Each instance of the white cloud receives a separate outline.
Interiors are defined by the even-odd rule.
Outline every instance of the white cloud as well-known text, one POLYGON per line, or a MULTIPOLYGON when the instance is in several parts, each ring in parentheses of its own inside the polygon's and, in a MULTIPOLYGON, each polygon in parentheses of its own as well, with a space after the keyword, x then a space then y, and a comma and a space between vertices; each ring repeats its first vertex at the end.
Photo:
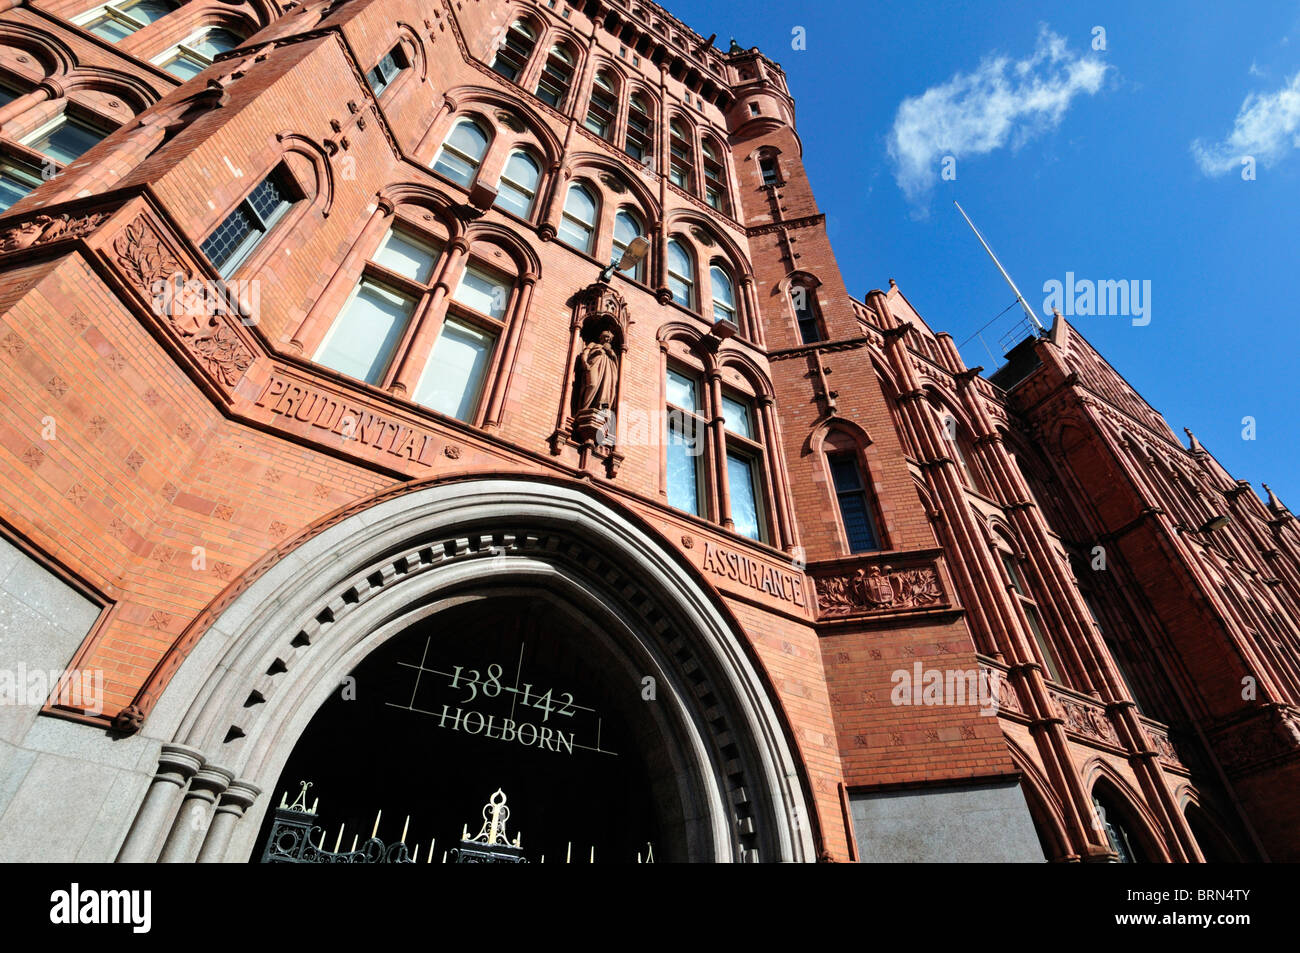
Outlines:
POLYGON ((1005 56, 986 57, 973 72, 956 74, 946 82, 902 102, 888 137, 888 152, 895 165, 895 178, 909 200, 923 204, 939 178, 941 157, 952 154, 958 161, 1009 146, 1014 149, 1059 125, 1073 99, 1081 93, 1092 95, 1099 91, 1109 67, 1094 55, 1074 55, 1068 51, 1065 39, 1044 26, 1040 31, 1033 54, 1022 60, 1012 60, 1005 56))
POLYGON ((1256 61, 1253 60, 1248 70, 1249 75, 1259 77, 1263 77, 1265 74, 1259 67, 1256 61))
POLYGON ((1198 139, 1191 144, 1192 153, 1202 172, 1210 177, 1241 168, 1244 157, 1252 157, 1261 165, 1268 165, 1280 159, 1291 149, 1300 149, 1300 72, 1297 72, 1283 87, 1271 93, 1263 94, 1253 92, 1246 97, 1239 110, 1230 133, 1223 140, 1207 144, 1198 139))

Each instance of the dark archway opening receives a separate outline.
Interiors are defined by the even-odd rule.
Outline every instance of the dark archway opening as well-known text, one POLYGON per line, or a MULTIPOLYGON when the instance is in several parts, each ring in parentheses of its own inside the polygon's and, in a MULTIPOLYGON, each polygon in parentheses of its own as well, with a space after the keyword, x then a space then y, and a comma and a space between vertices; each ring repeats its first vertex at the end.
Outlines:
MULTIPOLYGON (((370 837, 377 811, 383 810, 378 837, 389 844, 398 840, 408 814, 407 846, 425 863, 433 843, 433 863, 452 860, 465 828, 473 838, 484 823, 484 805, 499 788, 508 797, 507 837, 517 836, 528 862, 596 862, 633 863, 653 857, 657 861, 688 860, 683 803, 683 775, 639 667, 587 620, 550 600, 537 596, 499 595, 463 602, 422 619, 366 657, 315 715, 290 756, 271 796, 277 805, 285 791, 292 802, 301 781, 312 781, 307 803, 319 797, 318 815, 325 851, 346 850, 370 837)), ((260 860, 276 812, 268 810, 252 860, 260 860)))

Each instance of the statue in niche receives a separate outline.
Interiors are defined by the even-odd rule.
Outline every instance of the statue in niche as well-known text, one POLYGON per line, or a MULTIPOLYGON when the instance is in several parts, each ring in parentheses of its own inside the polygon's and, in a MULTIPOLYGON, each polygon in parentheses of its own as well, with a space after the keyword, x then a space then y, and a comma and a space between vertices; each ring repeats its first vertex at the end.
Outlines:
POLYGON ((614 347, 614 335, 609 329, 601 330, 596 340, 589 342, 581 353, 578 359, 575 415, 588 411, 607 411, 614 402, 617 390, 619 372, 618 357, 614 347))

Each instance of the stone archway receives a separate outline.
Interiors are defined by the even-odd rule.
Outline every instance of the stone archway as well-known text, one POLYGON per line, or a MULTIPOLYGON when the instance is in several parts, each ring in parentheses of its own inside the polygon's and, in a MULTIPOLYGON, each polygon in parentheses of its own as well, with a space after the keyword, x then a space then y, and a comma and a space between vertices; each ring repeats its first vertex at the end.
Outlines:
POLYGON ((160 699, 143 732, 161 741, 160 767, 119 854, 119 860, 242 861, 249 857, 274 786, 295 744, 324 702, 366 657, 419 621, 462 601, 502 592, 542 594, 594 622, 627 668, 655 679, 659 703, 654 715, 671 757, 681 808, 682 837, 688 859, 715 861, 814 860, 815 854, 804 785, 785 729, 733 620, 697 574, 638 521, 583 486, 571 482, 501 477, 423 486, 355 513, 299 546, 268 569, 224 610, 190 653, 160 699))

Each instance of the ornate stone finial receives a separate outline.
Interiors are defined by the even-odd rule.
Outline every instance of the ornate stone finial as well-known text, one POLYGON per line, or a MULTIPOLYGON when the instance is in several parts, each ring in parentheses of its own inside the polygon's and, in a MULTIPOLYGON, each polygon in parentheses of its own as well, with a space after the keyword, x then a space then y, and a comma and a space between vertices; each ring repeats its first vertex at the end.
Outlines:
POLYGON ((889 280, 889 285, 891 289, 897 289, 897 284, 895 279, 891 277, 889 280))
POLYGON ((1279 499, 1267 483, 1261 483, 1267 494, 1267 506, 1272 513, 1277 516, 1282 516, 1288 514, 1289 510, 1279 499))
POLYGON ((1189 439, 1189 452, 1196 454, 1203 454, 1206 452, 1192 432, 1187 428, 1183 428, 1189 439))
POLYGON ((730 46, 728 52, 733 54, 735 53, 744 52, 734 37, 730 37, 730 46))

